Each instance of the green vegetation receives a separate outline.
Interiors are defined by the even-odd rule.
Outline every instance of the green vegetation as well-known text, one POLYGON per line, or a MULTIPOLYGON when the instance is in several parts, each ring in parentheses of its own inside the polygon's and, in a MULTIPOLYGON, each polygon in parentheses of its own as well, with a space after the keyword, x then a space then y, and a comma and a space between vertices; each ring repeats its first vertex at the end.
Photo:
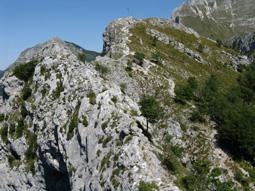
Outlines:
POLYGON ((110 159, 112 154, 110 151, 108 154, 104 156, 101 162, 100 171, 102 171, 109 166, 110 162, 110 159))
POLYGON ((23 88, 22 91, 22 98, 24 101, 28 99, 31 95, 32 94, 32 90, 27 83, 26 83, 23 88))
POLYGON ((47 70, 45 66, 46 65, 42 65, 40 68, 40 73, 43 77, 44 76, 47 70))
POLYGON ((202 37, 198 38, 195 36, 173 28, 167 25, 161 26, 155 26, 145 21, 145 23, 140 23, 130 30, 133 35, 130 37, 130 41, 129 46, 131 50, 135 52, 144 54, 146 58, 157 59, 164 61, 160 65, 153 67, 153 72, 158 76, 169 78, 169 77, 173 78, 176 83, 180 85, 190 77, 195 76, 198 83, 202 83, 212 74, 216 75, 220 81, 224 83, 225 88, 227 88, 233 84, 235 80, 238 75, 233 70, 223 65, 228 65, 230 61, 227 57, 222 58, 221 52, 224 51, 233 55, 237 55, 237 52, 227 48, 223 47, 218 47, 216 43, 207 39, 202 37), (153 43, 153 38, 148 34, 146 32, 147 29, 153 29, 163 33, 167 35, 175 40, 184 44, 188 48, 192 50, 196 50, 199 48, 206 47, 210 52, 201 50, 200 54, 203 58, 208 64, 202 64, 197 62, 193 59, 184 53, 180 52, 174 48, 171 44, 165 44, 161 41, 157 41, 156 48, 152 45, 153 43), (140 42, 144 42, 141 44, 140 42))
POLYGON ((84 114, 83 118, 82 123, 84 126, 84 127, 88 127, 88 123, 89 124, 86 116, 84 114))
POLYGON ((111 181, 115 189, 117 189, 120 184, 120 183, 117 179, 117 178, 121 172, 123 170, 121 168, 117 168, 112 171, 111 181))
MULTIPOLYGON (((186 27, 187 26, 194 29, 200 34, 204 36, 209 37, 216 40, 217 39, 224 39, 229 38, 235 35, 233 30, 229 27, 227 25, 216 23, 212 20, 208 18, 203 19, 201 20, 200 18, 196 17, 183 17, 182 20, 186 27)), ((224 17, 225 16, 226 18, 226 15, 222 16, 224 17)))
POLYGON ((134 62, 140 66, 144 65, 143 64, 144 58, 145 58, 145 54, 144 54, 140 52, 136 52, 134 56, 134 62))
POLYGON ((103 131, 107 128, 109 121, 108 119, 107 121, 106 121, 103 123, 102 123, 101 127, 103 131))
POLYGON ((13 168, 20 165, 21 161, 20 163, 20 160, 18 160, 11 154, 7 156, 8 163, 11 168, 13 168))
POLYGON ((182 179, 182 184, 187 191, 201 191, 210 190, 211 187, 215 188, 215 190, 220 191, 235 191, 234 184, 231 182, 220 182, 217 177, 221 174, 221 170, 219 170, 216 175, 214 170, 213 169, 210 173, 210 165, 209 161, 205 160, 199 160, 195 162, 194 162, 192 166, 192 173, 182 179))
POLYGON ((97 63, 96 62, 95 68, 99 73, 102 77, 103 77, 109 73, 110 72, 109 68, 101 64, 97 63))
POLYGON ((218 139, 220 144, 228 149, 233 154, 235 158, 248 160, 254 164, 255 152, 255 130, 254 126, 255 122, 255 113, 254 109, 255 101, 255 67, 253 66, 248 67, 246 71, 241 74, 235 85, 233 84, 227 91, 220 88, 222 86, 220 80, 214 75, 210 76, 206 82, 199 88, 195 85, 196 88, 190 88, 192 83, 188 82, 189 85, 184 85, 185 94, 176 93, 177 95, 181 95, 181 98, 187 100, 193 100, 198 109, 193 113, 191 119, 194 121, 202 121, 204 115, 208 115, 218 124, 218 139))
POLYGON ((27 109, 26 108, 25 102, 22 102, 20 108, 20 113, 23 118, 24 120, 28 114, 29 116, 29 113, 27 109))
POLYGON ((78 117, 81 103, 79 101, 78 103, 71 118, 68 129, 67 136, 67 140, 69 140, 73 137, 74 133, 74 131, 77 127, 78 128, 79 119, 78 117))
POLYGON ((29 147, 28 148, 26 152, 25 151, 25 156, 26 166, 27 170, 33 173, 34 175, 35 173, 35 168, 34 164, 37 158, 36 152, 37 150, 37 136, 33 133, 28 130, 26 130, 26 140, 29 147))
POLYGON ((183 102, 191 100, 195 96, 194 94, 198 87, 198 83, 196 79, 194 77, 190 77, 189 79, 188 77, 187 83, 177 86, 175 91, 176 95, 176 99, 179 101, 183 102))
POLYGON ((3 122, 5 119, 5 115, 2 113, 0 113, 0 122, 3 122))
POLYGON ((23 133, 26 128, 26 124, 25 124, 23 119, 19 119, 21 120, 18 120, 17 125, 17 127, 15 131, 15 137, 18 138, 22 137, 23 135, 23 133))
POLYGON ((117 103, 118 99, 116 96, 113 96, 111 99, 111 100, 115 105, 117 103))
POLYGON ((89 99, 90 104, 95 105, 96 103, 96 94, 92 91, 90 91, 87 95, 87 96, 89 99))
POLYGON ((62 94, 60 93, 64 91, 64 89, 63 84, 61 78, 60 81, 57 82, 57 86, 56 88, 52 93, 53 100, 54 99, 60 98, 58 97, 62 94))
POLYGON ((120 86, 121 91, 124 95, 126 93, 127 85, 126 83, 121 83, 120 86))
POLYGON ((78 59, 79 60, 84 63, 85 63, 86 59, 86 54, 84 53, 78 53, 77 57, 78 59))
POLYGON ((151 59, 152 62, 159 65, 163 62, 162 61, 161 56, 159 52, 155 52, 157 53, 153 53, 151 59))
POLYGON ((152 182, 152 183, 141 181, 140 181, 138 189, 140 191, 154 191, 159 190, 159 188, 156 183, 152 182))
POLYGON ((13 69, 13 75, 17 77, 19 79, 25 82, 28 82, 32 77, 34 73, 35 68, 37 63, 37 61, 31 61, 29 62, 24 64, 20 64, 13 69))
POLYGON ((163 153, 165 154, 160 155, 160 158, 164 167, 172 174, 174 174, 177 178, 176 184, 179 185, 181 184, 179 183, 183 177, 185 177, 188 173, 188 172, 179 160, 179 158, 182 154, 182 150, 181 147, 175 146, 172 145, 171 142, 172 137, 170 135, 166 135, 164 139, 163 140, 162 145, 163 153))
POLYGON ((8 142, 8 126, 9 125, 5 124, 4 125, 0 130, 0 135, 2 140, 6 145, 8 142))
POLYGON ((125 70, 128 74, 131 78, 132 76, 132 72, 133 70, 132 65, 132 61, 129 60, 127 64, 127 68, 126 66, 125 70))
POLYGON ((112 137, 111 136, 107 136, 103 141, 102 143, 102 147, 105 148, 106 148, 107 144, 112 140, 112 137))
POLYGON ((217 39, 216 42, 218 44, 216 45, 220 47, 224 45, 223 44, 222 40, 217 39))
POLYGON ((151 96, 146 96, 142 98, 140 102, 139 101, 141 111, 143 116, 147 119, 147 132, 148 130, 148 122, 153 123, 158 122, 156 121, 160 119, 162 113, 162 109, 157 101, 155 97, 151 96))

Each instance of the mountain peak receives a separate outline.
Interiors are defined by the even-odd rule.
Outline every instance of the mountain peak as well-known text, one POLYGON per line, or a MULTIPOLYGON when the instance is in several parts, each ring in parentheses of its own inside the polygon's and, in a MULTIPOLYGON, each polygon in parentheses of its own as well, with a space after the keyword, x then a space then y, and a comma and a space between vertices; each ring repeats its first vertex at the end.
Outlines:
POLYGON ((204 36, 209 37, 215 39, 221 39, 228 38, 237 34, 240 34, 244 32, 253 32, 255 29, 255 5, 253 0, 224 0, 220 1, 214 0, 187 0, 184 4, 174 11, 173 17, 179 19, 181 23, 193 29, 204 36))
POLYGON ((21 63, 26 63, 33 60, 40 60, 46 57, 52 57, 52 58, 65 56, 66 57, 73 56, 71 57, 76 57, 81 53, 86 55, 86 61, 90 61, 95 59, 95 57, 99 55, 99 53, 92 51, 90 51, 86 50, 79 46, 73 43, 65 41, 58 37, 53 37, 45 42, 36 45, 23 51, 13 65, 12 65, 8 68, 11 68, 21 63))

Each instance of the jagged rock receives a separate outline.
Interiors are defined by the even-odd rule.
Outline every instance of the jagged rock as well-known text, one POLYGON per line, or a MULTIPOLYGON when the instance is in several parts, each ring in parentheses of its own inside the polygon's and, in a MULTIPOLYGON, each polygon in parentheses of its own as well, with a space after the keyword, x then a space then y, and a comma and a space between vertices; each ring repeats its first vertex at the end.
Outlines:
POLYGON ((239 51, 243 54, 248 55, 250 60, 252 61, 254 60, 255 42, 255 33, 244 33, 246 34, 241 34, 243 35, 233 37, 224 41, 224 45, 228 47, 232 48, 239 51))
POLYGON ((241 66, 246 66, 250 65, 250 62, 247 56, 234 56, 224 51, 221 52, 222 60, 226 60, 225 64, 224 62, 223 64, 224 64, 231 67, 236 71, 238 71, 243 67, 241 66), (225 59, 228 58, 227 60, 225 59))
POLYGON ((124 55, 128 55, 129 53, 129 49, 127 45, 128 41, 128 37, 130 36, 129 30, 134 24, 138 22, 138 20, 133 18, 134 17, 130 17, 126 18, 122 18, 112 22, 106 29, 103 35, 104 39, 104 43, 103 52, 105 52, 109 57, 114 58, 118 58, 122 56, 124 53, 124 55))

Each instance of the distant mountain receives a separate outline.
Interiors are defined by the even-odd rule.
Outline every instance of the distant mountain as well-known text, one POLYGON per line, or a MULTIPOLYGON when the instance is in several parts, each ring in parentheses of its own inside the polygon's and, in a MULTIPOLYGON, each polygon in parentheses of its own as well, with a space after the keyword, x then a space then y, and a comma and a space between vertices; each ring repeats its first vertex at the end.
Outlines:
POLYGON ((187 0, 183 5, 174 11, 173 16, 174 19, 193 29, 202 35, 209 37, 213 39, 223 39, 231 37, 235 35, 240 34, 246 32, 255 32, 255 4, 253 0, 187 0))
POLYGON ((66 40, 67 46, 75 53, 73 54, 81 53, 85 53, 85 60, 88 62, 95 60, 96 57, 100 55, 100 53, 93 51, 87 50, 74 43, 70 42, 67 42, 66 40))
MULTIPOLYGON (((50 40, 46 42, 39 44, 31 48, 29 48, 23 51, 15 62, 8 68, 12 68, 18 64, 22 64, 32 60, 36 58, 37 59, 41 59, 45 57, 45 53, 46 55, 48 52, 46 49, 42 51, 41 51, 43 47, 53 40, 54 41, 59 42, 57 43, 62 44, 72 51, 71 52, 76 56, 79 57, 80 54, 84 54, 85 56, 85 61, 89 62, 95 60, 96 57, 100 55, 100 53, 93 51, 86 50, 83 48, 79 46, 74 43, 63 41, 57 37, 55 37, 50 40)), ((52 55, 55 53, 51 53, 52 55)))

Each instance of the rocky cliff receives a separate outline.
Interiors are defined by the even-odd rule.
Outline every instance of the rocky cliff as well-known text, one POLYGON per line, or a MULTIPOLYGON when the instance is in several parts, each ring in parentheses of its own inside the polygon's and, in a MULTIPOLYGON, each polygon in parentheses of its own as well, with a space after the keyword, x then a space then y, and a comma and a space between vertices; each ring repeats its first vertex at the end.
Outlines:
POLYGON ((254 61, 255 51, 255 33, 249 32, 251 33, 245 33, 241 35, 232 37, 233 38, 227 39, 224 42, 224 44, 225 46, 230 47, 241 52, 243 54, 244 54, 248 55, 251 60, 254 61))
POLYGON ((195 185, 205 184, 207 188, 201 190, 216 190, 221 188, 242 189, 242 185, 234 179, 235 171, 241 169, 243 174, 249 176, 249 171, 231 159, 216 143, 214 124, 209 120, 199 123, 190 121, 191 110, 196 106, 191 104, 181 105, 174 101, 175 93, 175 85, 183 83, 188 77, 196 76, 198 80, 202 82, 213 72, 221 81, 226 82, 225 89, 236 77, 236 72, 241 66, 250 64, 247 58, 230 49, 219 46, 215 42, 200 36, 193 31, 168 20, 153 19, 139 20, 132 18, 124 18, 112 22, 106 29, 104 36, 104 50, 105 56, 99 56, 93 61, 86 61, 79 51, 79 46, 55 38, 25 51, 21 55, 0 81, 1 86, 0 93, 0 136, 0 190, 10 191, 25 190, 33 191, 40 190, 52 191, 87 190, 92 191, 109 190, 138 191, 149 190, 171 191, 188 190, 193 181, 197 181, 195 185), (147 128, 147 119, 141 115, 140 100, 145 96, 154 96, 162 109, 160 119, 149 123, 147 128), (201 174, 204 179, 199 178, 194 164, 199 164, 209 170, 201 174))
POLYGON ((228 38, 234 35, 240 34, 246 32, 254 32, 255 28, 254 26, 255 20, 255 6, 253 0, 224 0, 220 1, 216 0, 187 0, 182 6, 174 11, 173 15, 173 19, 184 24, 185 25, 192 28, 199 33, 207 37, 215 39, 221 39, 228 38))

